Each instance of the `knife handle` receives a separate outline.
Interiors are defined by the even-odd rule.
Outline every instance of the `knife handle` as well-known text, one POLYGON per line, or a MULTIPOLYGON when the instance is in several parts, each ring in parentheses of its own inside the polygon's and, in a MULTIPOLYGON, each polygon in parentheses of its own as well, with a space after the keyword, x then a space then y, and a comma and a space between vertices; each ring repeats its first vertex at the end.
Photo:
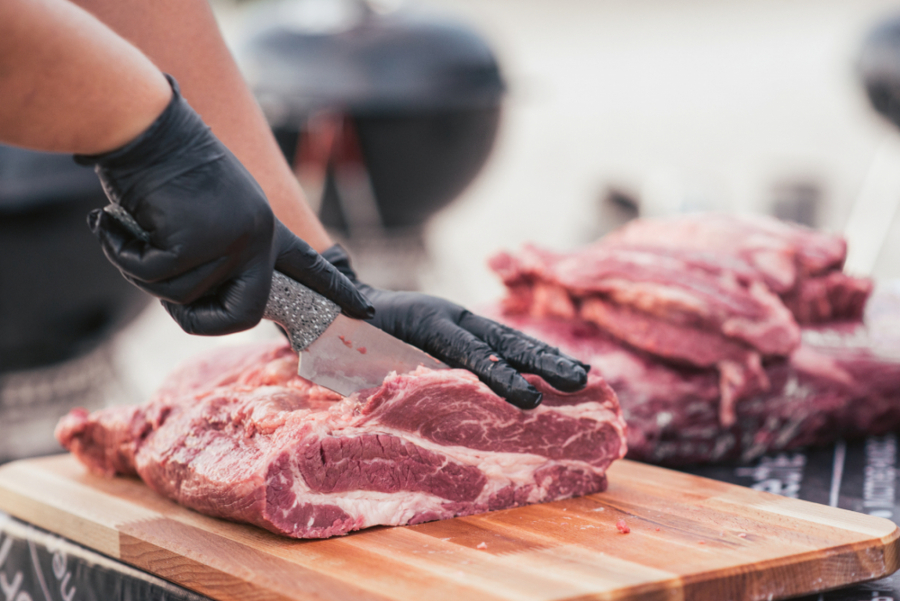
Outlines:
MULTIPOLYGON (((264 313, 263 318, 276 322, 285 328, 294 350, 300 352, 320 336, 341 312, 340 307, 328 299, 278 271, 273 271, 271 286, 264 313)), ((116 204, 111 203, 103 209, 118 221, 136 237, 148 243, 151 237, 134 219, 127 210, 116 204)))
POLYGON ((284 327, 290 339, 292 348, 299 353, 322 334, 341 312, 340 306, 298 282, 278 271, 273 271, 271 287, 263 318, 273 321, 284 327))

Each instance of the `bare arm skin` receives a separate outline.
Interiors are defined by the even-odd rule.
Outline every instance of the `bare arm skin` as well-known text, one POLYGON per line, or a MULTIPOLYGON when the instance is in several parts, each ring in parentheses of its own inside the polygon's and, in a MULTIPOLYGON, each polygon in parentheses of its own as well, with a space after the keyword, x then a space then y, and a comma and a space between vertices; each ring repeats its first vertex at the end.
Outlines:
POLYGON ((108 152, 126 144, 147 128, 166 107, 173 92, 158 69, 143 54, 85 11, 64 0, 1 0, 0 6, 0 141, 39 150, 85 154, 108 152))
POLYGON ((306 202, 303 192, 280 151, 260 109, 243 79, 221 35, 207 0, 73 0, 145 53, 161 71, 172 74, 178 82, 184 96, 217 136, 237 157, 262 187, 277 217, 297 235, 321 253, 333 244, 318 219, 306 202))

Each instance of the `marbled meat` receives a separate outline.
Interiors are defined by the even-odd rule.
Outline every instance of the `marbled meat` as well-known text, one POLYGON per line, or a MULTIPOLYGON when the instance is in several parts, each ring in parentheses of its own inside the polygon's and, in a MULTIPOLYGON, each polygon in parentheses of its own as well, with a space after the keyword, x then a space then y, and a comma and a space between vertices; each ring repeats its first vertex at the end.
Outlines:
POLYGON ((606 468, 625 453, 625 426, 615 394, 594 370, 584 391, 568 394, 555 391, 534 375, 527 378, 544 393, 544 401, 536 410, 522 411, 503 401, 466 370, 420 371, 387 378, 381 387, 345 398, 297 377, 297 357, 285 343, 269 343, 232 350, 222 350, 194 360, 177 371, 150 401, 142 406, 108 408, 89 415, 83 410, 72 411, 57 427, 57 438, 93 472, 105 475, 136 474, 156 492, 205 514, 253 524, 295 538, 324 538, 371 526, 411 524, 599 492, 606 488, 606 468))

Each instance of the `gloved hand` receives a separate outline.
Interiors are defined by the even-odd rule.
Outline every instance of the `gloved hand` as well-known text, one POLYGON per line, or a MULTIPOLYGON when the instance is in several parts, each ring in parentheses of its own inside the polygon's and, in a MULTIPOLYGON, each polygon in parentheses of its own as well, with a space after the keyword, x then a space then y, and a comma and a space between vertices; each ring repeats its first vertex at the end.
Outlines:
POLYGON ((536 374, 561 391, 573 392, 585 387, 590 366, 516 330, 474 314, 460 306, 446 300, 418 293, 380 290, 358 281, 346 252, 340 245, 335 245, 321 254, 355 284, 377 308, 374 316, 369 322, 396 337, 425 351, 453 367, 462 367, 473 372, 496 393, 521 409, 532 409, 542 401, 542 394, 521 375, 519 371, 536 374))
POLYGON ((250 328, 262 319, 275 268, 335 302, 350 316, 361 319, 373 316, 374 308, 351 282, 275 218, 259 185, 231 152, 216 138, 180 94, 176 83, 169 77, 174 92, 169 106, 145 132, 123 148, 102 155, 74 157, 78 163, 93 165, 111 202, 124 208, 149 235, 149 241, 141 240, 108 213, 97 209, 88 216, 88 224, 98 238, 107 257, 134 285, 160 298, 167 311, 187 333, 210 335, 226 334, 250 328))

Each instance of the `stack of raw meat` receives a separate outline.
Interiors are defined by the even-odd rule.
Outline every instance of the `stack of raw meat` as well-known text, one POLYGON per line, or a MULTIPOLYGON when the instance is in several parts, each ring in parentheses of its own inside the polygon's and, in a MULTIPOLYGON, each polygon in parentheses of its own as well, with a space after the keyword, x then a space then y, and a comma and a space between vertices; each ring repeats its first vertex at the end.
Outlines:
POLYGON ((625 454, 624 423, 615 394, 596 372, 591 374, 586 388, 574 394, 559 393, 534 375, 527 378, 545 394, 541 407, 525 412, 503 401, 467 370, 420 371, 387 378, 380 387, 344 398, 297 376, 297 356, 286 343, 278 342, 221 351, 196 359, 176 372, 148 404, 136 407, 117 407, 91 413, 73 410, 57 427, 58 440, 96 474, 137 474, 155 491, 201 513, 251 523, 291 537, 327 537, 374 525, 410 524, 604 491, 607 467, 625 454))
POLYGON ((885 352, 900 342, 871 334, 884 328, 860 321, 873 283, 841 273, 847 247, 841 238, 766 218, 741 218, 719 215, 698 215, 666 220, 640 220, 628 225, 589 247, 570 254, 549 253, 530 246, 517 255, 502 253, 491 262, 508 287, 499 318, 590 362, 617 391, 629 426, 629 456, 657 462, 681 463, 754 457, 772 450, 833 440, 840 436, 887 430, 900 424, 900 363, 885 352))

